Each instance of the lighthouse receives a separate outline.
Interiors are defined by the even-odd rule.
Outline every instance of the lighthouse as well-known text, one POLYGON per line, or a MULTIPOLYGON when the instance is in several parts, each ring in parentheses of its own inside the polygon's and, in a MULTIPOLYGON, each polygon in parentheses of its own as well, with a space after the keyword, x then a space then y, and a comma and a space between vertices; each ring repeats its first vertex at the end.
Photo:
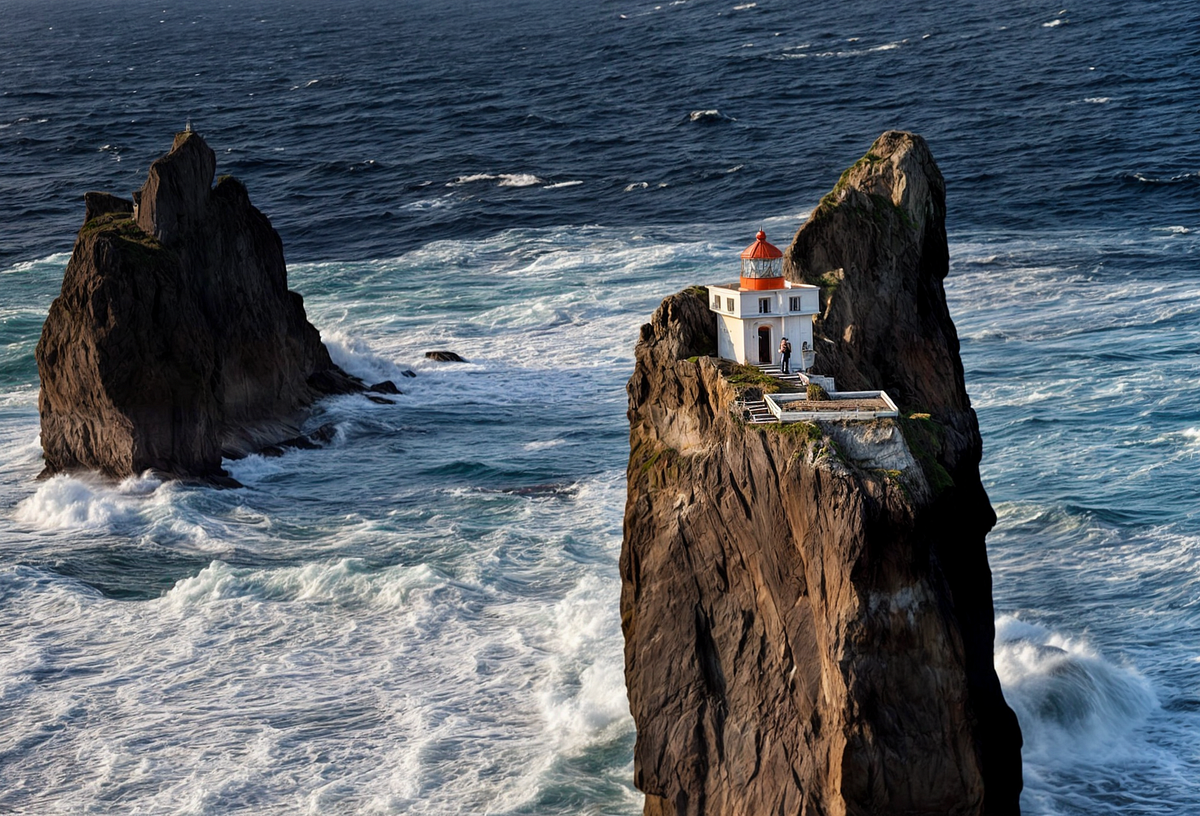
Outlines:
POLYGON ((763 366, 777 365, 780 361, 779 343, 785 336, 792 345, 792 357, 795 367, 807 371, 813 364, 813 322, 819 311, 819 287, 784 280, 782 269, 782 252, 767 241, 765 233, 760 229, 754 242, 742 252, 740 274, 737 283, 708 284, 710 310, 718 314, 718 357, 735 362, 763 366))

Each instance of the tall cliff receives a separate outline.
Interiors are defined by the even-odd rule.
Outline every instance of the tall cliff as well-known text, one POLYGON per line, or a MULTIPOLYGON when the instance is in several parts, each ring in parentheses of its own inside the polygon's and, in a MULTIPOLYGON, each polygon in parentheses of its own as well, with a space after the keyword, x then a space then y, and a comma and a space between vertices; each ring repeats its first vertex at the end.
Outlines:
POLYGON ((634 775, 649 814, 1013 814, 1019 812, 1021 736, 1015 717, 1004 701, 993 664, 993 606, 984 538, 996 520, 979 477, 981 442, 941 284, 948 268, 943 180, 922 138, 889 131, 842 178, 800 229, 784 257, 788 277, 822 285, 823 312, 816 325, 817 368, 845 389, 885 387, 903 408, 902 419, 866 422, 748 426, 732 408, 746 374, 712 358, 716 325, 702 289, 668 297, 641 332, 628 391, 631 444, 621 575, 627 687, 637 730, 634 775))
POLYGON ((152 164, 147 180, 132 202, 104 193, 87 193, 85 218, 64 276, 61 294, 52 304, 36 352, 41 382, 39 404, 46 473, 93 469, 118 478, 150 469, 178 477, 221 478, 221 455, 235 456, 296 435, 306 407, 323 393, 357 390, 359 385, 333 364, 317 330, 307 321, 301 296, 288 290, 282 242, 266 217, 251 204, 245 187, 235 179, 223 176, 214 187, 215 154, 197 133, 177 134, 170 152, 152 164))

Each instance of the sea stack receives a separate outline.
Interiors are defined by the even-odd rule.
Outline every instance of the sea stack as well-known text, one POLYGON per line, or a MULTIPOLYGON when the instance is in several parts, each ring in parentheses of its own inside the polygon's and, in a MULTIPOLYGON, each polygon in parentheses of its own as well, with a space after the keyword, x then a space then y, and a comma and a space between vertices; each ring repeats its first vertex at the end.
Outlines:
POLYGON ((1016 814, 1022 785, 1019 726, 1004 700, 993 664, 993 604, 984 538, 996 520, 978 473, 982 446, 943 289, 948 267, 943 179, 923 138, 888 131, 846 172, 801 228, 783 256, 785 277, 822 288, 814 330, 815 372, 836 380, 840 390, 885 389, 901 410, 896 419, 758 424, 739 405, 774 387, 754 370, 716 359, 716 316, 700 287, 668 297, 642 329, 628 391, 631 446, 621 567, 626 679, 637 732, 634 775, 649 815, 880 814, 1016 814))
POLYGON ((87 193, 85 218, 64 276, 61 294, 52 304, 36 352, 41 384, 39 403, 45 475, 86 469, 119 478, 149 470, 177 478, 222 479, 221 456, 236 457, 298 434, 308 406, 323 394, 361 390, 361 384, 334 365, 316 329, 308 322, 300 295, 288 290, 282 242, 266 217, 251 204, 245 187, 233 177, 221 177, 214 187, 215 155, 199 134, 189 131, 176 135, 171 151, 153 163, 147 180, 131 201, 103 193, 87 193))

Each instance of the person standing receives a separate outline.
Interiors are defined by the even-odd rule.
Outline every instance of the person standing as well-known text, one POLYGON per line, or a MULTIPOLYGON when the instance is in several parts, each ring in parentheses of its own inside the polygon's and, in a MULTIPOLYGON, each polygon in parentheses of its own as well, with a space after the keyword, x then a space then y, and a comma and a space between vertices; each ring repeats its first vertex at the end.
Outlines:
POLYGON ((789 340, 783 336, 779 349, 781 357, 781 372, 784 374, 790 374, 790 357, 792 349, 789 340))

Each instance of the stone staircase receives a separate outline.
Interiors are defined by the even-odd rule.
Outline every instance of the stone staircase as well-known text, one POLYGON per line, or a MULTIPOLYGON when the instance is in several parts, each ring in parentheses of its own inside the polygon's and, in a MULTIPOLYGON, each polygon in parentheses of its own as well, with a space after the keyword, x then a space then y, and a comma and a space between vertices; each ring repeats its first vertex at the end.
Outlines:
MULTIPOLYGON (((754 366, 763 373, 776 379, 794 386, 798 391, 802 391, 810 382, 815 381, 832 391, 834 384, 833 379, 819 375, 808 375, 794 371, 784 374, 780 366, 776 364, 759 364, 754 366)), ((779 422, 767 406, 764 399, 757 400, 739 400, 735 405, 740 408, 743 420, 749 424, 765 424, 779 422)))
POLYGON ((761 371, 766 374, 782 381, 791 383, 800 386, 808 385, 808 379, 805 375, 798 373, 793 370, 787 374, 782 373, 782 370, 779 365, 771 364, 762 364, 755 366, 761 371))
POLYGON ((764 424, 773 423, 777 421, 773 414, 772 415, 764 400, 761 399, 757 400, 740 400, 737 404, 742 410, 742 418, 749 424, 764 424))

